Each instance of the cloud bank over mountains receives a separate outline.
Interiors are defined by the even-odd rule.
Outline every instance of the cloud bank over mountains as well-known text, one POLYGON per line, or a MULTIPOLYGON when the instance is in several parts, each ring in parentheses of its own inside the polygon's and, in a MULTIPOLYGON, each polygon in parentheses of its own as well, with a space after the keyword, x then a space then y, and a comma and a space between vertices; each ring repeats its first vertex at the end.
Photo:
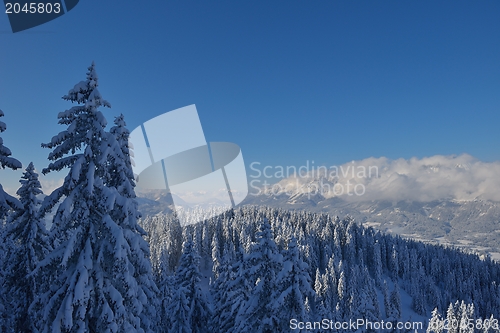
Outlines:
MULTIPOLYGON (((269 195, 276 195, 285 193, 289 196, 306 195, 311 198, 320 194, 326 198, 338 197, 347 201, 364 201, 381 200, 398 201, 405 200, 425 202, 436 200, 451 200, 468 201, 478 199, 500 202, 500 161, 490 162, 483 162, 467 154, 447 156, 439 155, 430 157, 392 160, 384 157, 359 160, 336 166, 324 166, 310 165, 299 167, 270 166, 264 171, 265 165, 252 165, 247 169, 250 196, 259 193, 269 195), (264 173, 274 178, 267 181, 274 185, 263 186, 264 173), (257 172, 261 172, 261 177, 256 177, 257 172), (276 178, 282 179, 275 184, 276 178)), ((46 196, 62 184, 63 179, 45 177, 41 176, 40 181, 46 196)), ((193 191, 190 196, 201 196, 213 198, 215 203, 228 190, 219 189, 211 193, 193 191)), ((4 187, 11 195, 15 195, 17 188, 4 187)), ((144 195, 139 191, 138 196, 144 195)))
MULTIPOLYGON (((476 199, 500 201, 500 162, 482 162, 467 154, 456 156, 447 156, 437 155, 432 157, 391 160, 385 157, 377 158, 369 158, 344 164, 340 166, 316 166, 305 172, 295 174, 283 179, 272 186, 268 186, 264 193, 268 194, 280 194, 295 195, 306 194, 310 196, 320 194, 326 198, 337 197, 350 201, 383 200, 397 201, 402 200, 423 201, 444 200, 472 200, 476 199)), ((259 183, 254 182, 252 188, 259 183)), ((275 172, 280 170, 275 168, 275 172)))

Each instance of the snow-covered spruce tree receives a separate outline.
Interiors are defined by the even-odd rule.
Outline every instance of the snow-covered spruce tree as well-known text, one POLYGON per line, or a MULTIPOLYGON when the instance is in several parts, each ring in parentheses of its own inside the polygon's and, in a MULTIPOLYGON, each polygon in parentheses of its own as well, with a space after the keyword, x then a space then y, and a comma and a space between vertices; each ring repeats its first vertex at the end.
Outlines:
POLYGON ((360 298, 359 307, 360 311, 359 311, 361 318, 365 318, 366 322, 367 321, 375 322, 380 320, 380 308, 378 302, 374 279, 371 279, 367 267, 365 266, 362 271, 360 282, 360 288, 358 296, 360 298))
POLYGON ((6 241, 10 245, 5 254, 5 286, 9 291, 5 296, 9 298, 10 309, 13 313, 12 320, 14 326, 12 329, 17 332, 31 332, 32 328, 31 319, 28 315, 28 308, 38 291, 38 284, 35 278, 31 274, 41 260, 46 256, 50 249, 48 244, 47 233, 44 220, 38 217, 38 211, 41 201, 36 197, 42 193, 38 175, 34 170, 34 164, 30 162, 20 182, 22 186, 17 190, 23 208, 16 211, 9 219, 5 232, 6 241))
MULTIPOLYGON (((4 220, 8 212, 12 209, 20 209, 21 207, 20 203, 17 199, 6 193, 3 189, 2 185, 0 183, 0 220, 4 220)), ((3 140, 0 136, 0 166, 2 169, 9 168, 15 170, 22 167, 21 162, 14 158, 10 157, 12 153, 10 149, 3 145, 3 140)), ((7 127, 4 122, 0 121, 0 133, 5 131, 7 127)), ((0 117, 4 116, 3 110, 0 110, 0 117)))
POLYGON ((325 284, 325 280, 320 272, 318 267, 315 274, 314 290, 315 292, 313 296, 316 313, 318 317, 326 318, 327 314, 331 313, 331 309, 327 300, 330 285, 326 283, 325 284))
POLYGON ((213 276, 213 280, 210 285, 210 292, 213 296, 213 306, 212 329, 216 331, 221 331, 222 323, 222 317, 226 315, 227 309, 224 307, 231 307, 231 304, 228 304, 227 297, 227 292, 228 288, 227 284, 230 279, 231 262, 231 258, 224 256, 220 261, 217 254, 218 268, 214 272, 213 276))
POLYGON ((174 287, 174 277, 168 274, 168 257, 167 250, 164 248, 162 251, 162 255, 160 258, 160 263, 158 268, 158 272, 155 273, 158 287, 159 288, 158 297, 157 324, 159 328, 158 332, 162 332, 168 327, 170 327, 169 316, 169 307, 172 303, 172 299, 174 287))
MULTIPOLYGON (((346 280, 346 276, 344 271, 342 268, 338 270, 340 273, 337 288, 339 311, 336 311, 336 314, 339 318, 344 319, 346 318, 345 313, 346 315, 347 309, 346 305, 347 303, 346 280)), ((340 261, 340 265, 338 266, 342 266, 342 261, 340 261)))
POLYGON ((459 308, 460 314, 460 319, 459 332, 462 333, 473 333, 475 332, 475 328, 473 324, 471 327, 471 322, 473 323, 474 321, 474 305, 472 304, 467 304, 466 305, 464 301, 462 301, 459 308))
POLYGON ((446 316, 446 320, 449 324, 449 326, 448 333, 458 333, 459 331, 459 318, 457 318, 457 314, 454 306, 453 303, 450 303, 447 310, 446 316))
POLYGON ((150 251, 148 243, 143 239, 147 234, 137 222, 141 215, 138 210, 138 204, 136 200, 134 175, 132 170, 133 160, 132 161, 133 153, 128 141, 130 133, 126 126, 123 114, 114 119, 114 126, 110 129, 111 137, 109 138, 108 149, 111 150, 108 174, 107 186, 116 189, 117 193, 114 207, 110 214, 111 218, 123 229, 123 236, 127 242, 128 254, 128 258, 130 262, 135 268, 133 276, 137 281, 140 294, 144 293, 148 300, 145 304, 140 318, 144 321, 148 321, 154 318, 158 320, 155 315, 159 306, 159 301, 157 298, 159 291, 156 286, 152 272, 150 258, 150 251))
POLYGON ((276 330, 285 332, 290 329, 290 319, 293 318, 303 322, 309 321, 311 314, 305 310, 305 297, 313 298, 314 292, 311 286, 310 277, 307 268, 307 264, 303 262, 298 249, 296 239, 292 238, 288 245, 288 250, 286 251, 282 271, 278 274, 276 283, 277 289, 274 295, 276 296, 274 304, 280 320, 279 326, 276 330))
MULTIPOLYGON (((338 283, 337 281, 335 260, 332 254, 332 256, 329 260, 327 269, 323 275, 323 284, 329 285, 325 292, 325 303, 327 304, 327 308, 330 308, 332 312, 333 312, 338 302, 337 287, 338 283)), ((321 317, 324 318, 326 317, 321 317)))
POLYGON ((257 234, 257 238, 256 243, 251 246, 251 250, 246 260, 245 275, 252 287, 249 297, 236 319, 235 328, 235 332, 256 332, 260 333, 269 332, 275 332, 279 322, 279 314, 276 309, 277 307, 272 296, 276 288, 276 276, 282 269, 282 256, 279 252, 272 236, 271 227, 266 217, 260 225, 260 230, 257 234))
POLYGON ((247 299, 248 283, 244 276, 242 266, 242 262, 236 259, 231 261, 228 255, 224 255, 220 269, 219 276, 212 286, 214 307, 214 313, 212 319, 212 327, 215 332, 235 332, 235 324, 238 312, 242 309, 247 299))
MULTIPOLYGON (((7 247, 7 243, 4 238, 4 225, 5 219, 11 210, 21 209, 21 203, 14 197, 5 192, 1 184, 0 185, 0 257, 5 259, 5 252, 7 247)), ((7 293, 3 288, 4 280, 4 272, 0 264, 0 331, 5 332, 9 331, 10 320, 8 317, 10 316, 10 306, 8 306, 6 300, 4 299, 7 293)), ((3 140, 0 136, 0 167, 3 169, 8 168, 14 170, 22 167, 21 162, 14 158, 10 157, 12 153, 11 153, 10 149, 3 145, 3 140)), ((0 120, 0 133, 6 131, 6 124, 0 120)), ((4 113, 0 109, 0 117, 4 117, 4 113)))
POLYGON ((392 305, 392 309, 393 311, 389 317, 389 318, 393 318, 394 321, 401 318, 401 313, 402 315, 401 308, 401 301, 400 297, 399 286, 397 282, 394 284, 394 288, 390 295, 390 302, 392 305))
MULTIPOLYGON (((178 269, 176 273, 176 279, 175 283, 177 288, 183 288, 189 309, 188 316, 188 321, 192 330, 199 333, 208 332, 208 322, 210 318, 211 312, 206 296, 201 287, 201 274, 199 270, 200 258, 195 248, 192 240, 189 240, 184 243, 184 249, 183 254, 180 260, 178 269)), ((172 324, 176 318, 171 318, 171 322, 172 324)))
POLYGON ((384 309, 386 318, 389 318, 391 321, 395 319, 391 317, 393 313, 394 312, 393 307, 390 301, 390 295, 389 288, 388 288, 386 280, 383 281, 383 286, 382 290, 384 302, 384 309))
POLYGON ((45 199, 40 210, 42 217, 60 201, 49 236, 55 248, 40 264, 35 272, 38 279, 45 281, 44 288, 30 308, 38 330, 45 332, 150 332, 153 318, 148 318, 149 287, 155 289, 145 248, 141 236, 134 227, 134 219, 137 215, 130 209, 125 192, 112 186, 112 180, 118 180, 120 175, 113 174, 113 169, 125 168, 127 163, 114 136, 105 131, 106 121, 99 108, 103 106, 111 106, 101 96, 98 90, 98 79, 93 62, 88 69, 87 79, 75 85, 63 99, 78 104, 58 115, 60 125, 67 125, 67 129, 54 136, 50 142, 41 146, 54 149, 49 155, 50 165, 43 170, 43 174, 69 167, 69 172, 61 186, 45 199), (125 214, 115 214, 117 206, 127 207, 125 214))
POLYGON ((169 321, 169 326, 166 332, 179 333, 192 333, 191 324, 189 319, 190 311, 188 301, 185 296, 186 292, 185 288, 180 287, 176 290, 173 297, 172 302, 169 307, 167 312, 168 312, 170 316, 169 321))
POLYGON ((432 311, 431 316, 426 333, 433 333, 431 332, 438 333, 442 333, 444 329, 443 320, 440 313, 439 314, 438 308, 436 308, 432 311))
POLYGON ((223 270, 221 267, 221 257, 219 245, 219 240, 217 234, 218 233, 214 233, 211 244, 212 252, 211 250, 212 262, 212 270, 214 279, 218 279, 220 272, 221 268, 223 270))

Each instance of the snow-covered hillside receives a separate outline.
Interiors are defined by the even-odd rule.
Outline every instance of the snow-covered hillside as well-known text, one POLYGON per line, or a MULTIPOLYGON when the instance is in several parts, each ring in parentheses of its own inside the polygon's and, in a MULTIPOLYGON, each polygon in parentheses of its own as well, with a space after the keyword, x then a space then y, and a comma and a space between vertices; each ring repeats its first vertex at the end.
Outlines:
MULTIPOLYGON (((188 305, 183 309, 176 305, 164 314, 167 325, 178 327, 187 321, 189 311, 212 312, 212 327, 215 332, 290 332, 290 319, 296 318, 300 322, 316 322, 326 319, 339 323, 362 318, 374 322, 422 322, 425 330, 433 308, 445 316, 450 311, 457 317, 489 318, 492 314, 496 319, 500 314, 500 266, 491 261, 440 246, 426 244, 384 234, 371 228, 361 227, 350 218, 342 220, 322 214, 247 206, 200 223, 183 227, 170 214, 144 218, 141 223, 149 235, 153 265, 165 304, 178 304, 185 298, 188 305), (458 312, 462 301, 470 305, 467 309, 474 309, 468 314, 458 312), (449 304, 458 302, 455 310, 449 310, 449 304)), ((357 330, 345 329, 350 333, 357 330)))
MULTIPOLYGON (((384 200, 350 201, 337 197, 326 198, 319 194, 315 195, 296 193, 290 195, 286 193, 263 193, 259 195, 248 195, 242 205, 251 205, 264 206, 294 210, 304 210, 312 212, 322 212, 341 217, 350 216, 358 223, 369 226, 381 231, 431 243, 449 245, 482 254, 489 254, 494 260, 500 260, 500 203, 487 200, 436 200, 428 202, 405 200, 396 200, 392 201, 384 200)), ((138 193, 139 209, 144 216, 168 213, 172 212, 174 208, 171 199, 163 191, 151 191, 147 193, 138 193)))
POLYGON ((314 212, 323 212, 342 217, 349 215, 361 224, 373 227, 382 231, 429 242, 457 246, 471 251, 490 254, 495 260, 500 260, 500 203, 491 201, 479 200, 464 201, 450 200, 438 200, 429 202, 373 200, 349 202, 339 198, 331 198, 327 199, 321 196, 293 195, 280 194, 272 195, 248 196, 244 204, 269 206, 290 209, 308 210, 314 212))

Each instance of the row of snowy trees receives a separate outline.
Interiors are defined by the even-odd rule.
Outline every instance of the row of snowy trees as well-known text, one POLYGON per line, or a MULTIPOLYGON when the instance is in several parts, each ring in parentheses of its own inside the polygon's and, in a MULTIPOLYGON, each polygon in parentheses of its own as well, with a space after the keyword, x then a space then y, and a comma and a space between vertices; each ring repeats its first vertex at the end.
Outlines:
MULTIPOLYGON (((35 233, 38 234, 36 219, 30 219, 29 215, 32 207, 38 203, 36 197, 40 187, 36 182, 36 175, 31 182, 32 165, 30 164, 21 181, 22 185, 17 194, 21 196, 19 200, 6 193, 0 184, 0 217, 1 221, 0 256, 3 260, 0 269, 0 329, 4 332, 11 331, 17 321, 19 322, 27 318, 13 318, 12 313, 17 313, 19 317, 26 317, 29 300, 33 298, 32 287, 34 281, 23 278, 22 284, 18 284, 17 280, 20 276, 24 278, 37 263, 35 250, 31 235, 31 229, 35 229, 35 233), (16 212, 18 224, 5 225, 4 221, 12 212, 16 212), (27 251, 21 248, 24 243, 28 247, 27 251), (28 238, 26 244, 23 238, 28 238), (19 247, 19 251, 12 250, 19 247)), ((14 170, 23 167, 17 159, 11 157, 12 153, 3 143, 4 139, 0 138, 0 164, 3 169, 8 168, 14 170)), ((0 122, 0 132, 4 132, 6 128, 5 122, 0 122)), ((43 226, 38 240, 34 240, 36 243, 45 231, 45 226, 43 226)), ((0 118, 5 114, 0 110, 0 118)))
MULTIPOLYGON (((149 257, 149 246, 143 238, 145 231, 136 223, 139 216, 135 199, 134 184, 128 140, 128 135, 123 116, 118 117, 109 133, 105 128, 107 123, 99 108, 111 106, 101 96, 98 90, 98 78, 93 64, 88 68, 87 79, 75 85, 63 99, 78 104, 58 115, 59 123, 68 127, 42 146, 52 150, 48 157, 51 162, 42 172, 47 173, 69 168, 63 184, 40 202, 41 187, 33 164, 29 164, 23 176, 18 200, 0 190, 0 217, 3 221, 1 283, 2 332, 149 332, 156 329, 157 294, 158 290, 153 279, 149 257), (55 213, 51 221, 51 228, 47 232, 44 220, 54 208, 55 213)), ((11 152, 1 144, 0 149, 1 167, 20 168, 22 163, 10 157, 11 152)), ((0 131, 5 130, 5 124, 0 123, 0 131)))
POLYGON ((454 303, 450 303, 445 316, 441 315, 440 311, 436 308, 432 311, 432 315, 429 322, 426 332, 429 333, 444 333, 472 333, 476 332, 487 333, 492 333, 499 332, 499 321, 491 315, 489 318, 481 319, 483 318, 476 319, 475 315, 474 304, 467 304, 463 301, 461 302, 457 301, 454 303))
POLYGON ((408 240, 383 234, 371 228, 362 228, 349 218, 342 220, 322 214, 245 206, 195 225, 181 227, 174 217, 167 215, 143 218, 141 223, 147 232, 151 249, 153 270, 161 291, 160 297, 164 304, 177 304, 182 299, 185 306, 167 310, 163 317, 170 323, 186 323, 186 327, 191 327, 192 313, 191 304, 211 302, 207 309, 212 308, 212 330, 218 332, 272 331, 277 332, 288 332, 291 317, 301 321, 315 321, 327 318, 338 321, 360 318, 372 321, 396 321, 402 318, 401 292, 412 296, 413 311, 425 317, 430 316, 432 309, 447 310, 449 304, 459 300, 474 304, 472 318, 498 318, 500 311, 500 267, 497 263, 452 249, 408 240), (198 284, 198 294, 178 288, 189 265, 198 284), (182 241, 189 245, 181 248, 182 241), (380 294, 384 303, 379 302, 380 294))

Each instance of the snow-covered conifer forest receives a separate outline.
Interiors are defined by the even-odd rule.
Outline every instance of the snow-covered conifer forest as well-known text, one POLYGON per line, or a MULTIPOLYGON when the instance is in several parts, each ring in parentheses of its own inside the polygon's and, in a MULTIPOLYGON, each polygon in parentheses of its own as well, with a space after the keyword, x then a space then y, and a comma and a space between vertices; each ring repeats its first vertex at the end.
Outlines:
MULTIPOLYGON (((363 327, 357 329, 325 327, 324 322, 339 323, 359 320, 395 323, 390 332, 415 332, 413 328, 396 328, 396 322, 424 322, 420 332, 450 333, 497 332, 500 315, 500 265, 496 262, 450 248, 423 243, 385 234, 359 225, 351 218, 330 216, 326 214, 245 205, 196 224, 182 226, 174 215, 141 216, 137 202, 125 118, 120 114, 109 129, 100 108, 111 106, 98 92, 98 76, 92 63, 85 80, 77 84, 62 98, 74 104, 67 110, 59 113, 58 118, 63 130, 41 146, 50 150, 48 166, 35 166, 30 162, 25 169, 15 198, 0 188, 1 241, 0 246, 0 332, 276 332, 385 331, 363 327), (41 167, 44 174, 58 172, 64 175, 63 185, 44 197, 35 167, 41 167)), ((20 169, 21 164, 0 138, 0 164, 3 168, 20 169)), ((6 131, 6 125, 0 121, 0 132, 6 131)))

